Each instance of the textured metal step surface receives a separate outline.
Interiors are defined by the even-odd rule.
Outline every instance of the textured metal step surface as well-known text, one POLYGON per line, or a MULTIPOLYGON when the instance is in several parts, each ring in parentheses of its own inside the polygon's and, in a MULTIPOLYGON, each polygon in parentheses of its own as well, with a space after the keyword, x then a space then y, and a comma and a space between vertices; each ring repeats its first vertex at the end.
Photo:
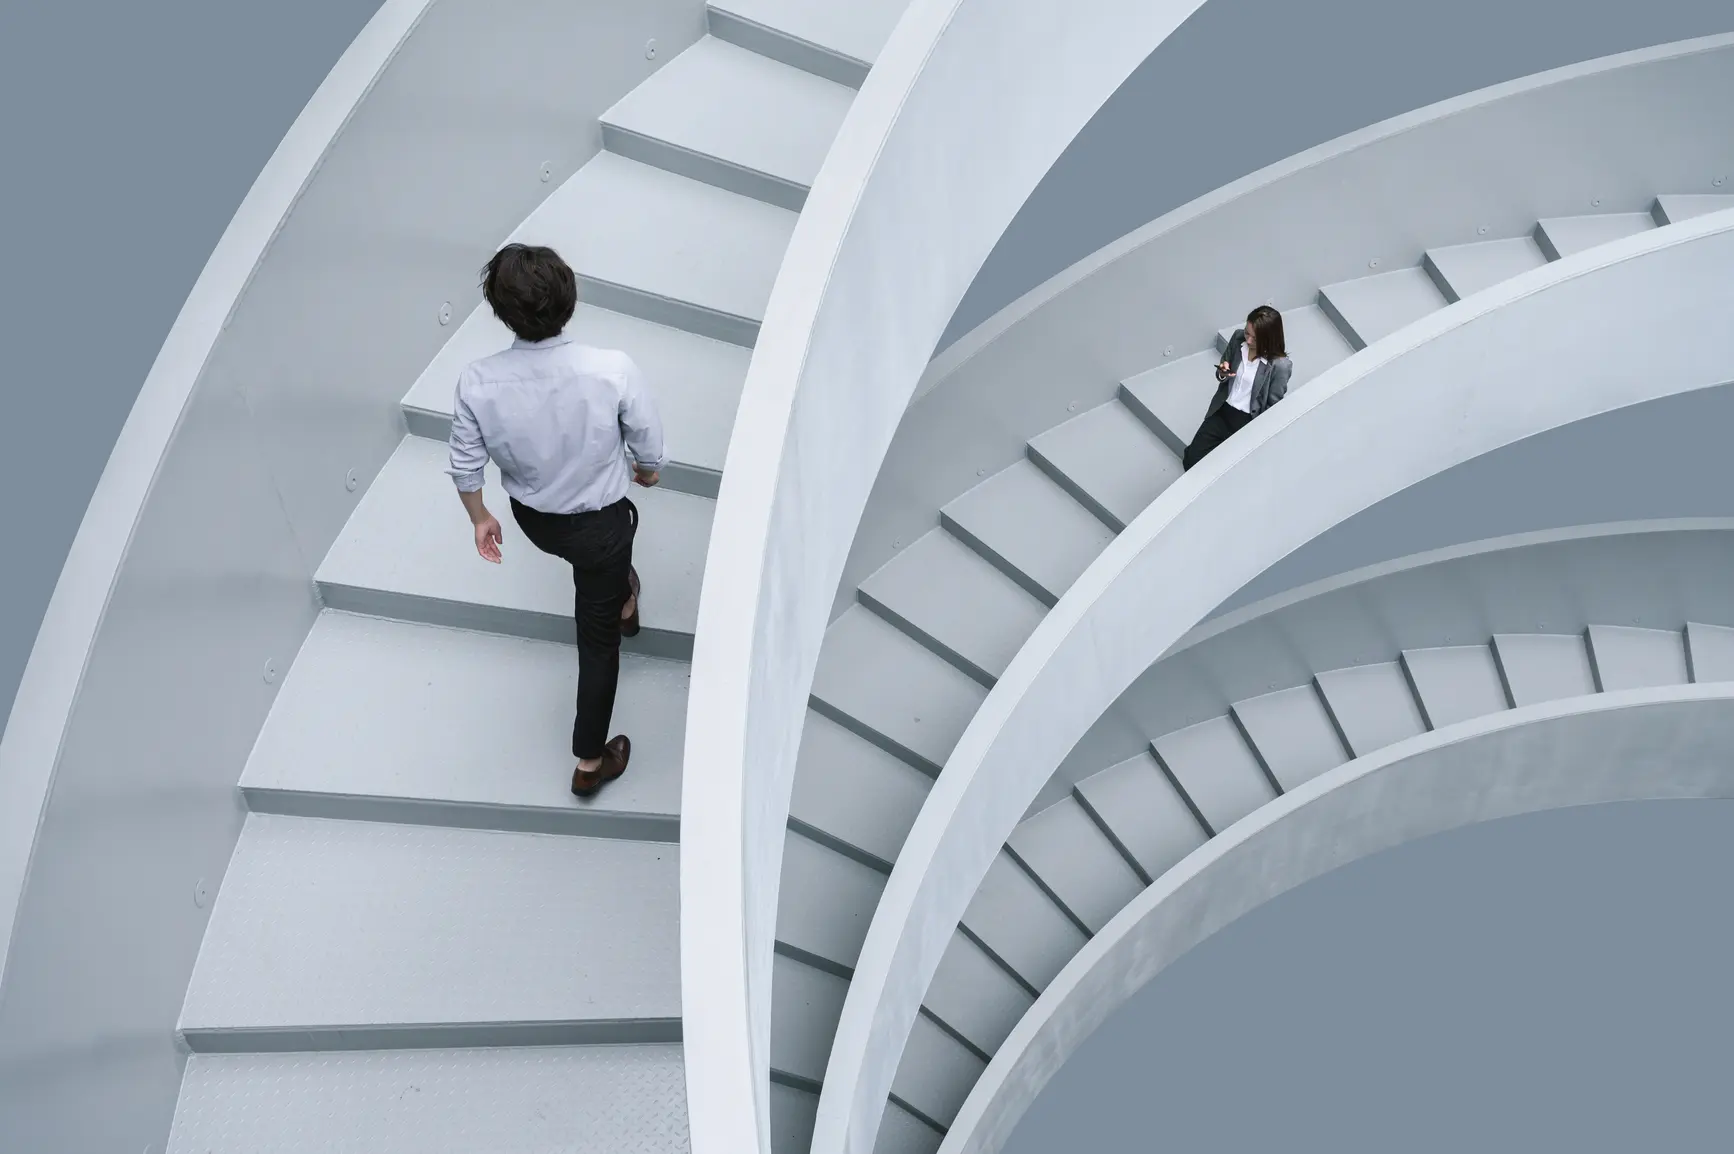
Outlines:
POLYGON ((570 746, 578 659, 571 646, 326 611, 317 619, 277 697, 241 776, 241 788, 254 812, 677 841, 688 665, 627 654, 623 660, 613 728, 634 738, 628 773, 588 800, 575 798, 569 788, 574 761, 570 746))
POLYGON ((924 1015, 918 1015, 906 1043, 891 1091, 900 1104, 935 1126, 948 1126, 953 1122, 967 1095, 985 1068, 986 1062, 924 1015))
POLYGON ((417 1048, 441 1046, 673 1041, 679 1038, 678 855, 669 844, 254 815, 247 820, 212 914, 183 1008, 180 1027, 195 1051, 417 1048))
POLYGON ((1590 660, 1581 635, 1503 634, 1494 636, 1493 647, 1513 707, 1518 707, 1589 694, 1596 692, 1590 660))
POLYGON ((792 65, 857 88, 907 5, 907 0, 853 0, 849 3, 813 3, 809 0, 715 0, 709 5, 711 33, 792 65))
POLYGON ((1146 884, 1160 876, 1205 841, 1207 834, 1181 794, 1150 755, 1143 753, 1089 777, 1074 787, 1077 798, 1111 834, 1124 854, 1136 863, 1146 884))
POLYGON ((548 245, 568 254, 581 279, 580 296, 596 305, 738 344, 752 344, 797 215, 789 210, 604 151, 593 158, 541 204, 512 235, 512 240, 548 245))
POLYGON ((1652 215, 1647 212, 1597 214, 1544 219, 1538 222, 1534 235, 1537 244, 1550 260, 1557 260, 1594 247, 1646 231, 1656 225, 1652 215))
POLYGON ((1030 440, 1030 458, 1075 499, 1115 530, 1120 532, 1181 474, 1180 460, 1129 408, 1115 400, 1094 408, 1030 440))
POLYGON ((774 957, 771 1032, 771 1077, 813 1091, 821 1085, 848 987, 847 980, 780 953, 774 957))
POLYGON ((1040 621, 1046 610, 1031 594, 941 527, 925 534, 866 579, 858 589, 861 602, 984 685, 992 685, 1040 621))
POLYGON ((1033 463, 1024 459, 991 477, 946 505, 941 514, 944 526, 1048 606, 1054 604, 1113 538, 1113 531, 1062 490, 1033 463))
POLYGON ((785 837, 778 905, 776 941, 778 951, 843 978, 851 976, 886 881, 886 875, 791 830, 785 837))
POLYGON ((927 992, 923 1007, 977 1050, 988 1055, 994 1054, 1034 1000, 1029 991, 966 935, 955 931, 927 992))
POLYGON ((1335 322, 1353 347, 1361 349, 1444 306, 1448 303, 1422 266, 1400 269, 1325 286, 1320 292, 1320 306, 1335 322))
POLYGON ((1545 265, 1548 259, 1532 236, 1499 239, 1431 249, 1425 254, 1424 267, 1447 300, 1453 302, 1466 298, 1491 286, 1545 265))
POLYGON ((1425 724, 1432 730, 1510 708, 1493 654, 1487 645, 1430 648, 1407 651, 1401 657, 1409 679, 1419 697, 1425 724))
POLYGON ((1598 686, 1603 692, 1686 684, 1690 681, 1683 635, 1675 631, 1621 626, 1593 624, 1588 627, 1587 641, 1598 686))
POLYGON ((1315 682, 1345 744, 1355 757, 1363 757, 1387 746, 1426 731, 1426 723, 1399 662, 1385 662, 1318 673, 1315 682))
POLYGON ((497 1049, 411 1050, 310 1054, 195 1054, 188 1060, 167 1154, 473 1154, 479 1151, 560 1151, 564 1154, 685 1154, 690 1149, 681 1046, 665 1044, 497 1049))
POLYGON ((618 154, 798 212, 855 94, 853 89, 708 35, 666 64, 601 117, 604 146, 618 154))
MULTIPOLYGON (((577 340, 597 347, 623 349, 638 364, 663 423, 670 464, 664 471, 663 484, 714 498, 751 354, 748 348, 581 303, 567 329, 577 340)), ((442 441, 449 439, 457 379, 468 363, 509 347, 513 336, 485 305, 472 312, 411 388, 402 402, 411 434, 442 441)))
POLYGON ((986 694, 986 688, 860 605, 849 607, 827 631, 812 690, 815 708, 867 739, 937 776, 945 761, 986 694))
POLYGON ((1275 792, 1251 748, 1228 717, 1219 717, 1158 737, 1153 745, 1158 761, 1212 832, 1221 832, 1275 796, 1275 792))
POLYGON ((1113 842, 1103 833, 1075 798, 1067 797, 1020 824, 1006 846, 1072 918, 1093 934, 1098 932, 1144 885, 1113 842))
POLYGON ((1235 704, 1232 711, 1241 731, 1282 789, 1288 791, 1349 760, 1347 753, 1326 708, 1315 687, 1310 684, 1270 693, 1235 704))
POLYGON ((903 760, 810 709, 803 730, 790 809, 791 825, 806 836, 859 859, 888 874, 931 789, 933 779, 903 760))
MULTIPOLYGON (((565 562, 540 552, 518 531, 494 466, 488 465, 485 487, 489 506, 503 525, 503 563, 490 565, 476 554, 471 529, 446 470, 448 455, 443 444, 407 436, 369 488, 315 575, 327 607, 395 618, 568 643, 574 640, 571 569, 565 562)), ((622 643, 627 650, 680 659, 689 658, 714 502, 688 494, 634 487, 630 495, 640 512, 633 562, 642 580, 641 634, 622 643)))
POLYGON ((874 1154, 937 1154, 943 1139, 942 1133, 914 1117, 893 1101, 887 1103, 875 1142, 874 1154))
POLYGON ((1734 629, 1692 622, 1687 625, 1686 634, 1693 681, 1703 683, 1734 680, 1734 629))
POLYGON ((1123 382, 1118 392, 1120 402, 1141 419, 1177 457, 1181 457, 1203 420, 1218 385, 1213 371, 1219 357, 1213 349, 1169 360, 1123 382))
POLYGON ((1044 989, 1085 942, 1085 935, 1003 850, 994 860, 966 912, 962 923, 967 932, 1031 990, 1044 989))
MULTIPOLYGON (((1290 388, 1297 388, 1344 360, 1355 351, 1347 339, 1317 304, 1282 310, 1286 348, 1293 364, 1290 388)), ((1245 322, 1238 322, 1219 331, 1217 335, 1217 352, 1224 353, 1233 334, 1245 322)))
POLYGON ((1680 223, 1711 212, 1734 208, 1734 194, 1676 194, 1659 196, 1652 211, 1659 225, 1680 223))

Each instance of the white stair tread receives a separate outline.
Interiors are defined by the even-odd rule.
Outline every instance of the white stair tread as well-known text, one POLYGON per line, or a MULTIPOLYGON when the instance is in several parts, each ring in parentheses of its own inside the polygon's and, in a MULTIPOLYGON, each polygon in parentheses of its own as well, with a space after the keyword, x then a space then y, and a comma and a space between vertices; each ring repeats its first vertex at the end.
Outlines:
POLYGON ((893 1083, 892 1092, 903 1103, 939 1125, 950 1126, 985 1067, 984 1062, 926 1015, 918 1015, 907 1040, 893 1083))
POLYGON ((1276 795, 1251 749, 1227 716, 1211 719, 1157 738, 1153 744, 1157 757, 1214 832, 1220 833, 1276 795))
POLYGON ((921 536, 860 585, 862 600, 931 647, 945 652, 948 659, 979 679, 996 679, 1042 619, 1046 608, 1033 596, 941 527, 921 536))
POLYGON ((1487 645, 1433 648, 1405 651, 1402 659, 1424 709, 1426 722, 1432 730, 1501 711, 1509 707, 1494 656, 1487 645))
POLYGON ((911 765, 811 709, 806 715, 790 809, 791 818, 807 828, 869 857, 889 872, 931 789, 932 779, 911 765))
POLYGON ((1531 235, 1442 247, 1427 251, 1426 260, 1437 276, 1448 285, 1455 299, 1460 300, 1548 263, 1546 257, 1531 235))
POLYGON ((1116 400, 1100 405, 1039 435, 1030 442, 1030 450, 1073 495, 1114 528, 1122 530, 1180 475, 1181 465, 1174 453, 1128 408, 1116 400))
POLYGON ((603 151, 595 156, 542 203, 511 236, 513 241, 554 246, 581 276, 747 320, 760 320, 796 218, 794 212, 603 151))
MULTIPOLYGON (((452 824, 485 824, 498 828, 569 828, 588 833, 582 823, 522 822, 516 811, 553 811, 547 817, 655 815, 674 833, 680 797, 688 665, 626 654, 612 729, 634 737, 629 771, 590 800, 569 793, 577 655, 571 646, 326 611, 319 616, 281 688, 240 779, 256 809, 275 809, 280 802, 259 800, 258 791, 324 795, 334 800, 320 809, 296 808, 293 812, 344 816, 346 799, 396 799, 491 816, 452 824)), ((437 815, 399 816, 386 812, 387 819, 446 824, 437 815)))
POLYGON ((1689 680, 1683 634, 1670 630, 1591 624, 1588 629, 1588 640, 1600 688, 1603 692, 1687 684, 1689 680))
POLYGON ((311 1151, 378 1154, 470 1154, 484 1150, 557 1150, 571 1154, 685 1154, 690 1149, 682 1049, 678 1044, 375 1051, 342 1053, 196 1054, 188 1058, 167 1154, 304 1154, 311 1151))
POLYGON ((848 3, 814 3, 810 0, 714 0, 710 7, 865 64, 872 64, 907 5, 907 0, 852 0, 848 3))
POLYGON ((1446 301, 1422 267, 1399 269, 1323 287, 1321 294, 1364 347, 1446 305, 1446 301))
POLYGON ((1113 833, 1117 841, 1139 866, 1152 882, 1205 841, 1205 834, 1183 799, 1149 753, 1143 753, 1091 776, 1076 786, 1077 795, 1113 833))
POLYGON ((770 1122, 772 1154, 808 1154, 815 1126, 818 1100, 818 1094, 774 1081, 770 1085, 770 1122))
POLYGON ((1234 716, 1271 773, 1285 791, 1292 790, 1324 772, 1349 760, 1322 700, 1311 684, 1265 694, 1233 705, 1234 716))
MULTIPOLYGON (((386 597, 362 596, 353 604, 327 590, 327 604, 444 624, 468 625, 552 640, 572 639, 572 571, 565 562, 537 550, 519 532, 494 466, 488 465, 485 492, 490 510, 501 520, 503 563, 491 565, 476 554, 471 530, 446 469, 449 453, 440 442, 407 436, 369 488, 318 569, 319 583, 386 597)), ((645 632, 690 639, 696 625, 698 597, 714 502, 686 494, 634 486, 629 495, 641 512, 633 559, 643 585, 641 616, 645 632)), ((640 649, 652 648, 641 634, 640 649)))
POLYGON ((805 188, 810 187, 855 94, 854 90, 707 35, 653 74, 605 114, 602 123, 805 188))
POLYGON ((249 815, 223 883, 192 976, 180 1022, 183 1031, 239 1031, 498 1023, 637 1022, 680 1017, 677 848, 668 844, 256 815, 249 815))
POLYGON ((1647 212, 1613 213, 1551 218, 1539 221, 1537 239, 1545 250, 1551 247, 1557 259, 1645 231, 1656 226, 1653 217, 1647 212))
MULTIPOLYGON (((1293 365, 1290 389, 1298 388, 1348 357, 1354 351, 1346 338, 1317 304, 1282 310, 1286 348, 1293 365)), ((1218 331, 1218 353, 1223 352, 1233 333, 1242 326, 1238 323, 1218 331)))
POLYGON ((1704 214, 1734 208, 1734 194, 1677 194, 1658 196, 1657 201, 1660 212, 1669 224, 1677 224, 1704 214))
POLYGON ((791 831, 785 837, 778 902, 776 941, 789 952, 835 973, 852 973, 887 878, 884 874, 791 831))
POLYGON ((1113 538, 1113 531, 1069 496, 1029 460, 1021 460, 950 502, 941 513, 945 524, 1032 593, 1054 604, 1113 538))
POLYGON ((1517 707, 1590 694, 1596 691, 1589 657, 1582 637, 1576 635, 1506 634, 1494 636, 1493 647, 1513 704, 1517 707))
POLYGON ((1171 450, 1181 454, 1195 434, 1218 387, 1213 370, 1218 361, 1216 351, 1207 350, 1177 359, 1168 360, 1124 382, 1120 394, 1127 405, 1141 409, 1144 419, 1167 431, 1163 438, 1171 450))
POLYGON ((859 604, 848 608, 827 631, 812 688, 813 699, 832 712, 832 718, 937 775, 987 692, 983 686, 859 604))
MULTIPOLYGON (((751 353, 747 348, 581 303, 567 331, 586 344, 625 350, 640 368, 662 419, 668 452, 673 461, 721 472, 751 353)), ((411 431, 448 438, 458 376, 467 364, 511 345, 512 335, 485 304, 472 312, 404 397, 404 407, 416 421, 411 431)))
POLYGON ((1701 683, 1734 680, 1734 628, 1692 622, 1687 625, 1686 632, 1692 660, 1693 681, 1701 683))
POLYGON ((1003 850, 994 860, 965 913, 962 925, 1003 964, 1032 989, 1043 990, 1085 943, 1085 936, 1003 850))
POLYGON ((1319 673, 1314 680, 1344 740, 1355 757, 1363 757, 1396 742, 1425 732, 1428 727, 1398 662, 1386 662, 1352 667, 1319 673))
POLYGON ((1008 847, 1090 933, 1098 933, 1143 887, 1141 880, 1076 799, 1069 796, 1021 823, 1008 841, 1008 847))
POLYGON ((816 1085, 822 1082, 849 982, 779 953, 773 958, 773 1004, 771 1026, 771 1069, 778 1074, 816 1085))
POLYGON ((985 1053, 994 1054, 1033 1002, 1028 992, 970 938, 958 930, 953 935, 928 990, 923 1005, 949 1027, 985 1053))

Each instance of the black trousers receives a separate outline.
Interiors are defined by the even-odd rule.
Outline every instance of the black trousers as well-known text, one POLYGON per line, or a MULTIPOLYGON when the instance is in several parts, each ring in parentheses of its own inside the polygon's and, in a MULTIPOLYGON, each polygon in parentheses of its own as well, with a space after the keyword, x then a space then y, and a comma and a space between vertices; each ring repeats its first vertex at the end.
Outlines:
POLYGON ((572 565, 575 596, 574 613, 580 669, 572 741, 572 754, 581 759, 600 758, 604 752, 619 679, 622 610, 630 594, 632 548, 637 526, 637 509, 629 499, 624 499, 602 510, 565 514, 547 514, 512 501, 513 516, 528 540, 542 551, 562 558, 572 565))
POLYGON ((1205 418, 1183 456, 1183 471, 1191 468, 1222 442, 1241 429, 1254 418, 1224 402, 1205 418))

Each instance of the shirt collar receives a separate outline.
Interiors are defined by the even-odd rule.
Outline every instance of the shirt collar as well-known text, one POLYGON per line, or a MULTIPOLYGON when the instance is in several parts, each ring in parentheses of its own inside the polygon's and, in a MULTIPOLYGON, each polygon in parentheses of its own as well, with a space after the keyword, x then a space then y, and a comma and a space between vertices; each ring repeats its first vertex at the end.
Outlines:
POLYGON ((521 339, 515 339, 511 348, 518 349, 545 349, 571 343, 574 338, 569 332, 564 332, 542 341, 528 341, 521 339))

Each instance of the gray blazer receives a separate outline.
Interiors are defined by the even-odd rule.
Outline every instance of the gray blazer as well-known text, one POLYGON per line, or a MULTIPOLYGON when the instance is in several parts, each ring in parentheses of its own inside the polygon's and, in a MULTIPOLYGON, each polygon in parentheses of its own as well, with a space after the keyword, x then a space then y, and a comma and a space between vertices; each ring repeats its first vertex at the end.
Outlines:
MULTIPOLYGON (((1292 372, 1292 361, 1286 356, 1260 365, 1255 378, 1251 398, 1251 413, 1255 415, 1281 400, 1285 395, 1292 372)), ((1230 377, 1221 383, 1207 410, 1206 417, 1212 415, 1226 403, 1233 385, 1233 375, 1240 366, 1244 352, 1245 334, 1244 328, 1236 331, 1230 342, 1224 358, 1230 366, 1230 377)))

